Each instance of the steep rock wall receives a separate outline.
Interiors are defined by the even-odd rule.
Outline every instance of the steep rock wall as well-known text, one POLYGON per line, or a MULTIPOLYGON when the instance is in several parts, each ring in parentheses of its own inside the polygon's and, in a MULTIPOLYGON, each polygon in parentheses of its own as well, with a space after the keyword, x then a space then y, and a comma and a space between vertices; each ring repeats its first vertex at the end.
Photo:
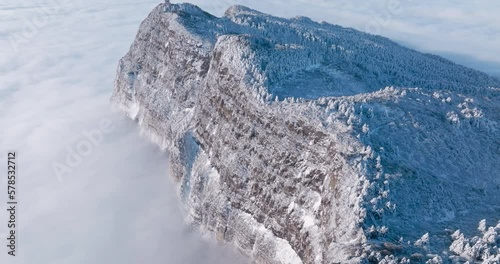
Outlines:
MULTIPOLYGON (((418 53, 381 38, 332 25, 315 23, 305 18, 288 20, 272 17, 241 6, 230 7, 223 18, 217 18, 190 4, 175 5, 163 4, 156 7, 143 23, 129 52, 119 63, 112 103, 138 122, 144 132, 169 153, 171 174, 178 185, 179 195, 187 210, 190 224, 213 234, 220 240, 232 244, 256 263, 337 263, 371 261, 376 262, 438 261, 443 258, 463 250, 455 244, 451 250, 451 240, 466 241, 446 235, 448 229, 476 229, 471 224, 483 218, 494 221, 500 203, 499 154, 499 84, 498 80, 434 56, 418 53), (419 86, 423 88, 384 88, 385 84, 419 86), (430 246, 420 237, 427 232, 434 243, 430 246), (457 149, 463 149, 470 154, 453 153, 457 149), (470 196, 459 195, 460 190, 467 190, 470 196)), ((486 259, 493 254, 480 244, 481 252, 468 255, 486 259)))
MULTIPOLYGON (((281 103, 269 104, 258 93, 265 81, 262 74, 252 68, 252 47, 258 39, 245 36, 219 36, 215 43, 208 39, 198 38, 178 24, 178 13, 164 14, 164 6, 159 6, 142 25, 136 40, 130 51, 120 62, 115 92, 112 99, 115 106, 129 113, 154 140, 169 152, 173 176, 179 185, 181 197, 190 209, 193 224, 214 232, 218 238, 235 244, 246 254, 261 262, 287 263, 291 259, 295 262, 322 263, 326 258, 344 260, 361 256, 360 246, 364 238, 361 226, 363 211, 360 206, 361 197, 350 190, 363 187, 359 172, 349 166, 348 156, 357 152, 351 148, 351 153, 345 153, 344 146, 337 146, 331 133, 321 128, 294 106, 285 106, 281 103), (348 251, 341 254, 335 254, 339 251, 348 251)), ((308 108, 303 102, 303 110, 308 108)))

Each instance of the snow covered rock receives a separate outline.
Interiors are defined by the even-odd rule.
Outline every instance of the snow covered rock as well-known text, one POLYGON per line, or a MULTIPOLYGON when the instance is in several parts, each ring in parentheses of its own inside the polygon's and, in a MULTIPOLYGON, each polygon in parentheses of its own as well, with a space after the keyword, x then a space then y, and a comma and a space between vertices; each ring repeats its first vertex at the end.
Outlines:
POLYGON ((230 7, 223 18, 215 17, 190 4, 167 4, 158 5, 142 24, 130 51, 119 63, 112 103, 137 121, 147 135, 170 154, 171 174, 178 184, 180 197, 188 211, 190 224, 215 235, 218 239, 232 244, 257 263, 356 263, 366 261, 393 263, 416 261, 435 263, 465 254, 463 250, 472 241, 452 242, 448 230, 475 231, 479 220, 498 221, 500 213, 500 81, 480 72, 457 65, 439 57, 405 48, 385 38, 326 23, 317 23, 305 18, 282 19, 240 6, 230 7))

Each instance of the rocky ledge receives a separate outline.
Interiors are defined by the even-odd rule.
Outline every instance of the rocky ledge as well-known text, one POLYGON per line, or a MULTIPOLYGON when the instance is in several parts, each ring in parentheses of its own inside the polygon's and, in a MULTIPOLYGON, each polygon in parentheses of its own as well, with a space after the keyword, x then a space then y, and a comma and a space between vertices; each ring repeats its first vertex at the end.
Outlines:
POLYGON ((168 153, 172 176, 178 185, 179 195, 187 211, 189 224, 214 235, 218 240, 232 244, 255 263, 317 263, 402 262, 499 261, 500 225, 487 227, 499 220, 500 210, 500 81, 480 72, 457 65, 434 55, 422 54, 381 37, 326 23, 317 23, 302 17, 284 19, 271 16, 240 6, 230 7, 223 18, 214 17, 193 5, 164 3, 155 8, 142 24, 130 51, 119 63, 112 104, 136 120, 144 132, 168 153))

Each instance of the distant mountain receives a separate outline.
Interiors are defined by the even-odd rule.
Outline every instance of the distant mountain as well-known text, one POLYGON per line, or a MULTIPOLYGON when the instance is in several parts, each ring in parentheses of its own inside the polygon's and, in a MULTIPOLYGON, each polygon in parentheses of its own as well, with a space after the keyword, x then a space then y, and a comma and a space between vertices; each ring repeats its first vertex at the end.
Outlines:
POLYGON ((477 261, 493 263, 500 261, 500 126, 500 81, 481 72, 455 64, 438 56, 420 53, 397 44, 388 39, 325 23, 317 23, 303 17, 288 19, 278 18, 241 6, 230 7, 223 18, 215 17, 190 4, 166 4, 156 7, 143 23, 129 52, 119 63, 112 103, 138 122, 144 132, 169 153, 172 174, 179 187, 179 195, 188 212, 188 223, 233 245, 257 263, 308 263, 383 262, 387 263, 477 261))

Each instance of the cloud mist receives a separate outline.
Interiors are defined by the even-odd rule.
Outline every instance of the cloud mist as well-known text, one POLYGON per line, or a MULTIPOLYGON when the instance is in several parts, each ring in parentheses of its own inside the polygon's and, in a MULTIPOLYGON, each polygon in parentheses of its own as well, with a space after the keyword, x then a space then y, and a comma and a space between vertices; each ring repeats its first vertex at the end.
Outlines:
MULTIPOLYGON (((8 0, 0 4, 0 48, 2 55, 0 62, 0 152, 0 157, 5 162, 8 149, 18 151, 19 224, 18 258, 9 258, 3 245, 7 236, 5 227, 6 211, 0 210, 1 263, 235 263, 243 261, 233 252, 203 239, 198 234, 186 231, 175 189, 167 173, 168 167, 166 156, 140 135, 134 123, 109 110, 109 100, 118 59, 127 52, 140 23, 159 1, 155 0, 100 1, 40 0, 23 2, 8 0), (95 145, 90 153, 60 181, 52 165, 55 161, 64 165, 70 148, 75 148, 85 137, 83 132, 98 128, 101 120, 111 120, 113 129, 104 135, 102 143, 95 145), (11 40, 16 34, 24 37, 24 41, 18 42, 11 40)), ((419 50, 440 52, 448 57, 493 74, 500 74, 499 40, 500 25, 497 14, 500 9, 499 3, 492 1, 473 2, 461 1, 402 1, 398 12, 390 15, 390 23, 383 22, 377 33, 405 42, 419 50)), ((388 9, 386 1, 337 1, 315 0, 275 1, 220 0, 216 1, 195 0, 191 1, 220 16, 229 5, 241 4, 280 16, 290 17, 301 15, 363 30, 388 9)), ((5 177, 0 178, 0 203, 6 204, 5 177)))
MULTIPOLYGON (((1 159, 6 161, 8 150, 18 151, 18 246, 17 257, 13 258, 7 255, 6 210, 0 210, 1 263, 65 263, 239 263, 243 261, 236 253, 195 232, 188 231, 184 224, 183 212, 173 184, 168 174, 167 157, 145 138, 141 137, 136 123, 110 111, 109 98, 112 90, 117 62, 127 51, 134 38, 140 23, 159 1, 120 1, 116 2, 53 0, 23 2, 9 1, 0 5, 0 48, 2 55, 0 62, 0 120, 2 127, 0 138, 1 159), (96 131, 104 119, 111 123, 110 130, 83 154, 80 162, 74 164, 58 178, 52 164, 68 165, 66 161, 71 150, 76 152, 80 143, 88 141, 84 131, 96 131), (9 37, 17 34, 26 38, 14 48, 9 37)), ((6 206, 6 177, 1 177, 0 203, 6 206)))

